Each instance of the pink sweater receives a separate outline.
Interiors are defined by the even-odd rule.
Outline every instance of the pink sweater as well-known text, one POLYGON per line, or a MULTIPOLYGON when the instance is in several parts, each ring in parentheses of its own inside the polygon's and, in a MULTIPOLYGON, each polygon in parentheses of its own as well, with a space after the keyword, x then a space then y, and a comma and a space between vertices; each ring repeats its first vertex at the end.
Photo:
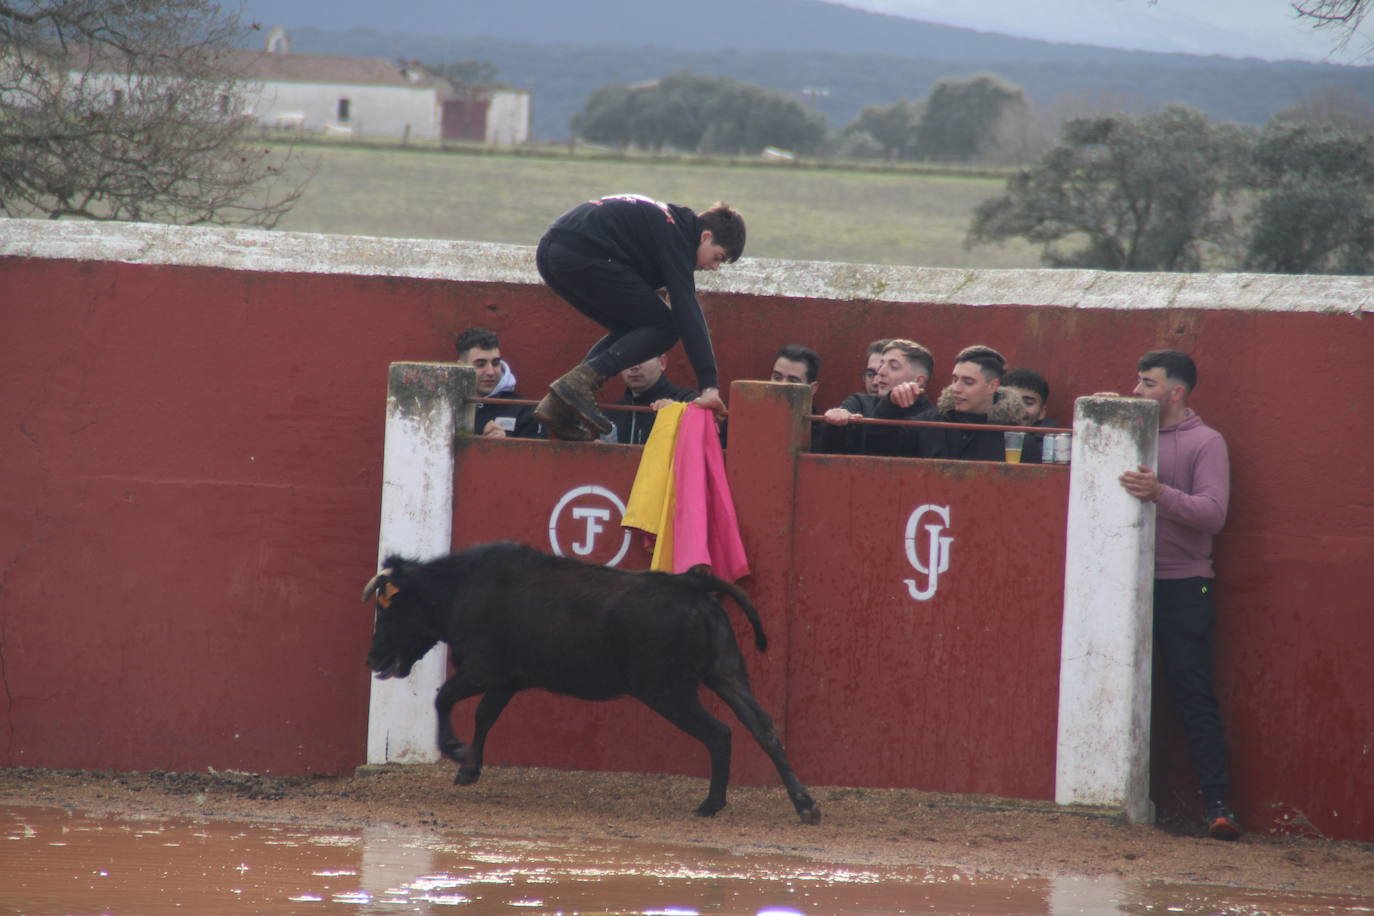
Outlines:
POLYGON ((1155 577, 1163 579, 1213 577, 1212 548, 1213 536, 1220 531, 1225 521, 1229 499, 1229 464, 1227 448, 1222 435, 1204 424, 1196 413, 1188 409, 1184 420, 1174 426, 1160 429, 1157 476, 1164 488, 1157 501, 1155 577))

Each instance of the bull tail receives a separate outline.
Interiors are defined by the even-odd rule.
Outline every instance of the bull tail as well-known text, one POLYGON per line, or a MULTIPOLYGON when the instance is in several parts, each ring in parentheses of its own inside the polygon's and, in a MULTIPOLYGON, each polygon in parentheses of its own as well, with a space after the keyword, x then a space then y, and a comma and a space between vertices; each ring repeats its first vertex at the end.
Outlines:
POLYGON ((717 595, 729 595, 744 613, 753 628, 756 646, 760 653, 767 650, 767 638, 757 611, 746 593, 736 585, 702 571, 693 570, 682 575, 691 577, 700 588, 717 595))

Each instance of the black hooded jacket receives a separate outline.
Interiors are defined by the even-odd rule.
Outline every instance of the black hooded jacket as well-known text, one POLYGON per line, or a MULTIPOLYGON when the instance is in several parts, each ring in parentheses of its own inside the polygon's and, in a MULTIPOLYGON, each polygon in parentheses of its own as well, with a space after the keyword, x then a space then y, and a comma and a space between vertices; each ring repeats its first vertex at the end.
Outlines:
MULTIPOLYGON (((914 457, 939 457, 928 453, 928 449, 935 443, 922 437, 921 433, 941 431, 907 427, 898 427, 851 423, 844 426, 823 425, 822 450, 829 453, 914 457)), ((840 407, 867 418, 889 420, 937 420, 936 409, 923 392, 911 407, 903 408, 895 405, 888 396, 857 393, 845 398, 840 407)))

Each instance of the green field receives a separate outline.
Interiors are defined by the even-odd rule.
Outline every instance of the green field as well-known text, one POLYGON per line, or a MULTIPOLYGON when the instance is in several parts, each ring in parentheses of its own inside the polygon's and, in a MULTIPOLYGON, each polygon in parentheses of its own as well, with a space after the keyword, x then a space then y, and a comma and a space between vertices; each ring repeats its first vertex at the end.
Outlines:
POLYGON ((701 209, 722 198, 743 212, 750 230, 746 255, 756 257, 949 267, 1039 267, 1036 248, 1023 243, 965 249, 962 245, 973 207, 1002 190, 1003 179, 876 170, 821 169, 722 163, 685 163, 567 157, 456 154, 438 151, 306 146, 296 152, 318 168, 302 201, 278 224, 281 230, 410 238, 429 238, 534 244, 553 218, 577 202, 609 194, 633 192, 701 209))

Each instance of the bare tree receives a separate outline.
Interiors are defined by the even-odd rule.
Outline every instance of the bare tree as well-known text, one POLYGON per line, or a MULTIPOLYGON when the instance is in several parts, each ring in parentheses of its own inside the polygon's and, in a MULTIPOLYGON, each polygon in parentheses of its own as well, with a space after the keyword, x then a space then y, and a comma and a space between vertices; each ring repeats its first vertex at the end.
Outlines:
MULTIPOLYGON (((1291 6, 1300 18, 1312 20, 1315 28, 1335 30, 1340 36, 1336 44, 1337 48, 1345 48, 1360 31, 1360 27, 1370 12, 1369 0, 1293 0, 1291 6)), ((1370 41, 1366 53, 1374 50, 1374 41, 1370 41)))
POLYGON ((226 15, 212 0, 0 0, 0 212, 9 216, 29 216, 273 226, 299 198, 309 176, 287 169, 291 156, 252 144, 256 123, 249 117, 252 89, 235 70, 234 38, 240 33, 237 17, 226 15))

